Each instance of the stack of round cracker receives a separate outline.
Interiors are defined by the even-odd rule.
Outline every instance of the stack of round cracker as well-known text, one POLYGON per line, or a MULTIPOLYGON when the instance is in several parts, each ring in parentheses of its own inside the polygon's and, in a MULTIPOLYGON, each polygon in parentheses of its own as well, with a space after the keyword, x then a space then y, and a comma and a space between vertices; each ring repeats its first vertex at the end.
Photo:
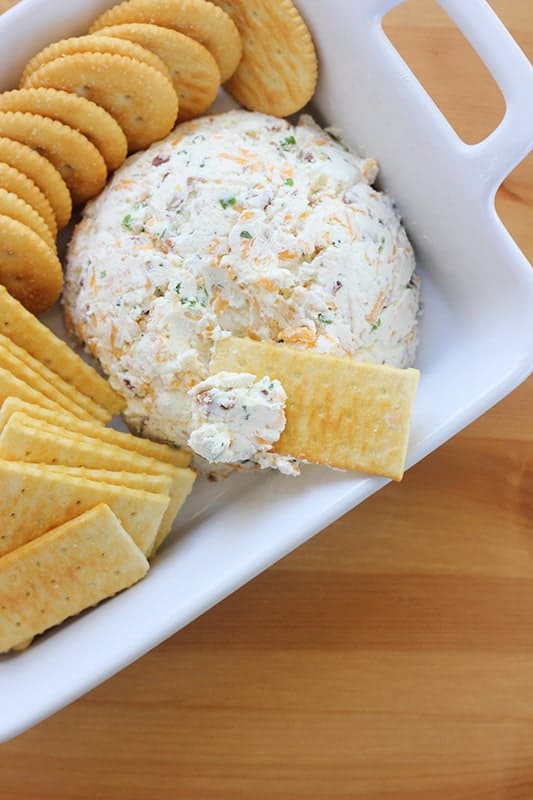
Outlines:
POLYGON ((55 246, 55 234, 69 222, 73 205, 84 203, 104 189, 108 173, 120 167, 129 153, 146 148, 169 133, 177 120, 184 121, 200 115, 210 107, 222 83, 245 108, 283 116, 299 110, 311 98, 316 82, 316 55, 308 29, 290 0, 213 0, 126 0, 98 16, 88 34, 51 43, 32 58, 21 73, 20 89, 0 94, 0 282, 33 313, 40 313, 56 301, 62 289, 62 273, 55 246))

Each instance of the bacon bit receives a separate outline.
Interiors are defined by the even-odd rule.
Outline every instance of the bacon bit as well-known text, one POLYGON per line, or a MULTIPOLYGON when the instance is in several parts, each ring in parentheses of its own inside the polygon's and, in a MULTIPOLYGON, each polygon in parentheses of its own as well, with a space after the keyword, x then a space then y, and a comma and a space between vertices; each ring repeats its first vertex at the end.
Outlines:
POLYGON ((265 278, 259 278, 255 283, 259 286, 271 292, 277 292, 279 288, 275 282, 269 279, 265 278))
POLYGON ((316 334, 309 328, 305 326, 300 326, 296 327, 288 327, 279 332, 277 339, 280 342, 286 342, 291 344, 302 345, 306 347, 312 347, 316 342, 316 334))
POLYGON ((152 160, 152 162, 151 162, 153 166, 159 166, 162 164, 166 163, 170 160, 170 156, 166 156, 156 155, 152 160))
POLYGON ((385 301, 385 295, 383 291, 380 291, 372 308, 368 315, 364 318, 371 324, 375 324, 374 323, 382 312, 385 301))

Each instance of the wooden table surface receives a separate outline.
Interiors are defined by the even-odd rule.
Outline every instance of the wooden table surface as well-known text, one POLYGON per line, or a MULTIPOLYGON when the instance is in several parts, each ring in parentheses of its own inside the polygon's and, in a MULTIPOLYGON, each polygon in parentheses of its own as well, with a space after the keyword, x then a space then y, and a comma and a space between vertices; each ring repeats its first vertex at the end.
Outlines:
MULTIPOLYGON (((391 485, 131 667, 42 724, 0 748, 0 800, 90 799, 126 800, 270 798, 394 800, 532 800, 533 789, 533 383, 531 379, 505 401, 407 474, 401 485, 391 485)), ((390 29, 400 47, 410 47, 412 62, 467 140, 483 137, 495 122, 495 93, 482 69, 469 71, 466 49, 446 19, 430 3, 417 0, 393 15, 390 29)), ((533 165, 531 158, 505 182, 498 196, 498 210, 530 258, 533 251, 533 165)), ((499 0, 492 4, 527 52, 533 51, 533 8, 530 0, 499 0)), ((0 11, 12 3, 0 0, 0 11)))

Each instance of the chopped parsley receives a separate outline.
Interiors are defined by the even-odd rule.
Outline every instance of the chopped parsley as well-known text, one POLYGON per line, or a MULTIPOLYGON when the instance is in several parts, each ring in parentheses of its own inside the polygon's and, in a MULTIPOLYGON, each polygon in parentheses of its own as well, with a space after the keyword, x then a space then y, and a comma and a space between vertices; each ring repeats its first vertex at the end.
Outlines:
POLYGON ((291 146, 296 145, 296 140, 294 136, 290 135, 282 140, 280 143, 280 147, 283 149, 286 149, 291 146))
POLYGON ((207 305, 208 297, 208 293, 206 287, 202 287, 203 296, 199 298, 194 296, 186 296, 181 294, 181 289, 182 285, 180 281, 176 286, 175 290, 180 300, 181 304, 187 307, 192 308, 198 305, 205 308, 207 305))
POLYGON ((105 278, 107 274, 105 270, 102 270, 99 275, 99 276, 101 279, 105 278))
POLYGON ((126 214, 122 220, 122 226, 128 229, 131 229, 131 214, 126 214))
POLYGON ((330 324, 333 322, 333 318, 330 316, 321 312, 318 315, 318 319, 321 323, 326 324, 330 324))
POLYGON ((371 332, 375 332, 381 325, 381 319, 379 319, 371 325, 371 332))
POLYGON ((285 181, 285 185, 292 186, 294 185, 294 180, 291 178, 287 178, 285 181))
POLYGON ((229 205, 230 206, 234 206, 236 203, 236 199, 235 197, 231 197, 227 199, 220 199, 219 202, 223 209, 227 209, 229 205))
POLYGON ((252 239, 252 236, 249 231, 245 230, 242 230, 240 233, 240 237, 246 239, 252 239))

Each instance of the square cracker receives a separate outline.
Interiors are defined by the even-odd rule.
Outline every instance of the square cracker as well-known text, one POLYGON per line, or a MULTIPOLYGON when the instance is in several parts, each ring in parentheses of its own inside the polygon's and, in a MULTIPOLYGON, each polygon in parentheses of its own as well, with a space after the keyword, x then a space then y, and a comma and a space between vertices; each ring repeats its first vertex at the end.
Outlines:
POLYGON ((145 554, 151 551, 164 514, 169 502, 168 496, 147 491, 103 483, 59 473, 52 467, 42 464, 34 464, 0 460, 0 517, 2 524, 0 535, 0 555, 7 553, 36 538, 52 528, 70 520, 100 503, 106 503, 120 520, 122 525, 145 554))
POLYGON ((51 385, 62 395, 71 401, 79 408, 87 412, 90 418, 106 423, 111 419, 111 414, 105 409, 90 398, 65 381, 58 375, 47 367, 40 361, 36 359, 10 339, 0 333, 0 348, 9 353, 40 376, 46 382, 51 385))
MULTIPOLYGON (((186 451, 137 436, 125 433, 90 422, 85 422, 66 413, 52 413, 47 409, 15 397, 10 397, 5 399, 0 409, 0 432, 11 415, 17 411, 22 411, 36 420, 40 420, 101 441, 179 467, 186 467, 190 462, 190 455, 186 451)), ((0 394, 0 403, 2 398, 0 394)))
POLYGON ((175 517, 191 490, 196 476, 192 470, 177 467, 94 439, 75 432, 70 432, 46 422, 36 421, 21 412, 13 413, 0 433, 0 457, 9 460, 51 464, 71 468, 85 468, 85 477, 109 483, 120 483, 131 488, 150 489, 142 483, 149 477, 159 477, 168 482, 167 490, 170 500, 159 529, 155 547, 159 545, 170 531, 175 517))
POLYGON ((287 394, 286 427, 271 451, 306 461, 344 469, 360 471, 401 480, 404 468, 412 409, 420 372, 414 369, 401 369, 330 356, 279 344, 259 342, 244 338, 229 338, 216 342, 210 371, 250 372, 259 377, 266 375, 281 382, 287 394))
POLYGON ((10 295, 4 287, 0 286, 0 332, 9 338, 68 382, 113 414, 119 413, 126 406, 123 398, 111 388, 108 382, 78 356, 72 349, 10 295))
POLYGON ((100 504, 72 520, 55 528, 0 559, 0 652, 19 649, 35 636, 126 588, 138 581, 145 575, 149 567, 147 560, 107 505, 100 504))
POLYGON ((17 378, 38 391, 50 400, 64 409, 69 413, 83 419, 94 421, 92 415, 58 390, 54 385, 50 383, 21 360, 13 353, 3 346, 3 344, 0 340, 0 367, 10 372, 17 378))

